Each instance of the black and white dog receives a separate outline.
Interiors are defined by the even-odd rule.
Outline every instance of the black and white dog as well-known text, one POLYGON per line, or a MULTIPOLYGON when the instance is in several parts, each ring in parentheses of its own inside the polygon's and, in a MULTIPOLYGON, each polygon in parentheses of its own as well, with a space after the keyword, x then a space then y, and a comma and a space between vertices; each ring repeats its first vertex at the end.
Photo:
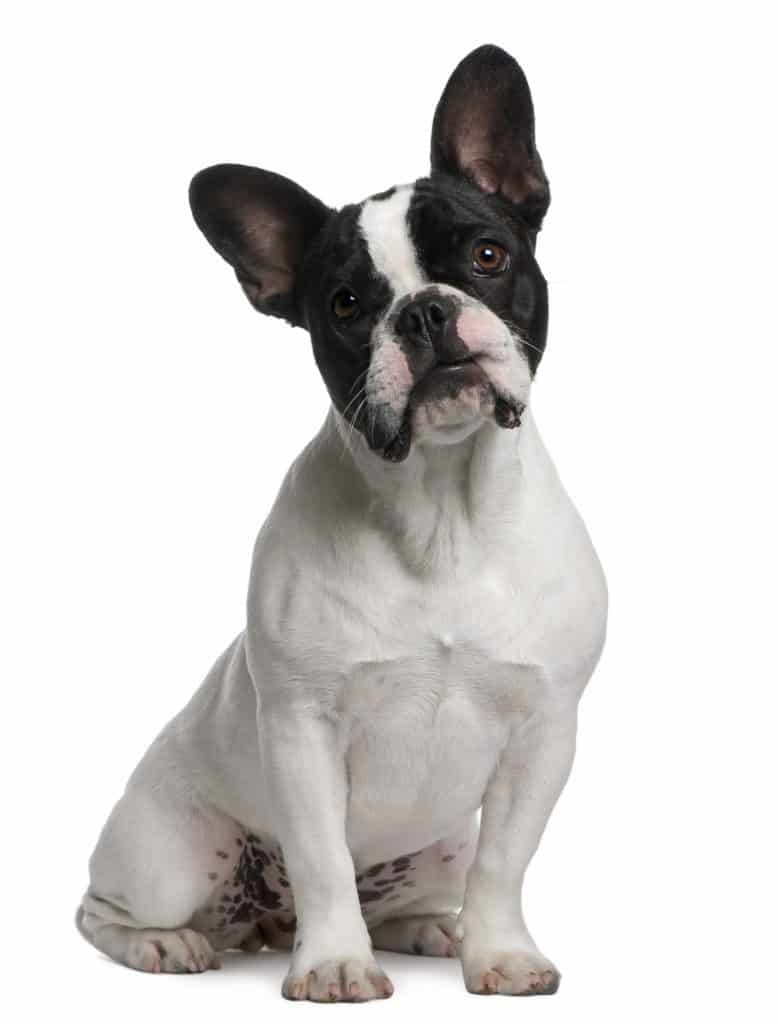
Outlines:
POLYGON ((230 164, 198 173, 190 188, 194 218, 212 246, 230 263, 253 306, 306 329, 333 405, 321 430, 291 467, 255 547, 245 630, 218 660, 199 691, 149 748, 102 832, 76 923, 93 945, 130 967, 151 972, 201 971, 218 965, 218 950, 280 946, 293 950, 282 993, 292 999, 359 1001, 389 996, 393 987, 374 957, 374 949, 461 958, 466 986, 473 993, 548 994, 558 987, 558 970, 537 949, 522 915, 523 877, 574 759, 577 703, 604 644, 607 599, 604 579, 586 530, 557 478, 528 408, 530 386, 547 341, 547 290, 535 256, 536 238, 549 203, 549 186, 535 145, 533 104, 523 72, 507 53, 488 45, 470 54, 452 74, 433 119, 431 175, 334 212, 295 183, 267 171, 230 164))

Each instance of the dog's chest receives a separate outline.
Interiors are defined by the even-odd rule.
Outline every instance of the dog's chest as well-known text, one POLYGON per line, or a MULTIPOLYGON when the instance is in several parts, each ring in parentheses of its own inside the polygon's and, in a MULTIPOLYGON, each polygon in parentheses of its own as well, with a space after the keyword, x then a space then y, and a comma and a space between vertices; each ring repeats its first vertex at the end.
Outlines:
POLYGON ((483 568, 476 578, 455 585, 418 588, 396 587, 393 596, 385 593, 381 621, 375 621, 366 608, 368 626, 352 637, 355 646, 338 699, 338 719, 350 777, 349 829, 355 847, 366 841, 371 855, 381 856, 380 836, 391 837, 399 829, 418 828, 418 834, 406 836, 408 848, 419 848, 433 837, 444 835, 479 804, 511 725, 536 698, 535 688, 528 686, 520 641, 522 613, 516 590, 499 572, 483 568))
POLYGON ((468 581, 413 586, 391 585, 382 589, 380 609, 363 605, 361 628, 345 641, 346 681, 342 696, 344 712, 355 718, 402 715, 411 707, 416 718, 428 718, 432 708, 439 709, 442 705, 465 703, 489 712, 497 703, 506 711, 506 703, 520 701, 516 685, 517 668, 522 664, 524 651, 520 640, 526 624, 517 589, 502 574, 484 567, 468 581))

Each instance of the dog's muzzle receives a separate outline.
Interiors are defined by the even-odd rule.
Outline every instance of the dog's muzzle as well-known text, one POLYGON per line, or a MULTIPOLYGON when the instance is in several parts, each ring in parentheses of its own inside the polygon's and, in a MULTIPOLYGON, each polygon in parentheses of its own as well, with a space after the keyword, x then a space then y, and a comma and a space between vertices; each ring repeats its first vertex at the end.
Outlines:
MULTIPOLYGON (((493 358, 487 346, 481 347, 470 331, 460 329, 464 305, 462 299, 432 286, 408 297, 389 318, 374 355, 380 368, 375 375, 385 386, 384 395, 379 390, 364 431, 369 446, 389 462, 401 462, 408 456, 412 437, 413 412, 423 404, 455 399, 468 388, 493 401, 495 423, 506 429, 518 428, 524 407, 523 403, 497 389, 477 357, 482 356, 484 364, 493 358)), ((493 314, 488 313, 503 331, 504 327, 493 314)))

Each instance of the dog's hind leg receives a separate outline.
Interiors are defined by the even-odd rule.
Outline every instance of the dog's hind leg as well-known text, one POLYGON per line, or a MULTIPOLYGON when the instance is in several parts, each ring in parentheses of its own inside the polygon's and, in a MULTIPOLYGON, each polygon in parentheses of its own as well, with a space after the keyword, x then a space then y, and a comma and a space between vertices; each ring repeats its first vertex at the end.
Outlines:
POLYGON ((76 923, 81 934, 97 948, 118 962, 137 970, 155 973, 198 973, 211 968, 218 968, 220 963, 207 939, 203 934, 188 928, 165 929, 143 928, 134 923, 128 926, 108 923, 105 918, 84 909, 83 905, 77 910, 76 923))
MULTIPOLYGON (((192 793, 173 794, 163 786, 153 789, 131 786, 118 803, 104 829, 90 863, 90 886, 77 913, 76 923, 81 934, 109 957, 134 969, 152 972, 197 972, 218 966, 214 945, 205 933, 188 926, 199 910, 208 905, 213 893, 233 875, 242 850, 244 832, 236 822, 193 797, 192 793)), ((246 923, 247 936, 254 923, 246 923)))
POLYGON ((457 957, 456 915, 442 913, 400 916, 386 921, 370 931, 374 948, 387 951, 429 956, 457 957))

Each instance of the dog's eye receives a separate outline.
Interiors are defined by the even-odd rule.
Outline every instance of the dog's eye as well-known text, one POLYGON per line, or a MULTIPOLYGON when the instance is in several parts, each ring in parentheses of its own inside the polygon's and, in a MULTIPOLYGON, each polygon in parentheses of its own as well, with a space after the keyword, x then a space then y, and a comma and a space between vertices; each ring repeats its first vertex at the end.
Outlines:
POLYGON ((485 241, 481 241, 474 246, 472 256, 472 269, 475 274, 482 276, 489 276, 501 273, 507 268, 509 261, 508 253, 504 248, 496 243, 485 241))
POLYGON ((333 295, 332 304, 332 311, 335 317, 340 320, 351 320, 357 317, 360 311, 360 306, 358 298, 347 288, 342 288, 333 295))

